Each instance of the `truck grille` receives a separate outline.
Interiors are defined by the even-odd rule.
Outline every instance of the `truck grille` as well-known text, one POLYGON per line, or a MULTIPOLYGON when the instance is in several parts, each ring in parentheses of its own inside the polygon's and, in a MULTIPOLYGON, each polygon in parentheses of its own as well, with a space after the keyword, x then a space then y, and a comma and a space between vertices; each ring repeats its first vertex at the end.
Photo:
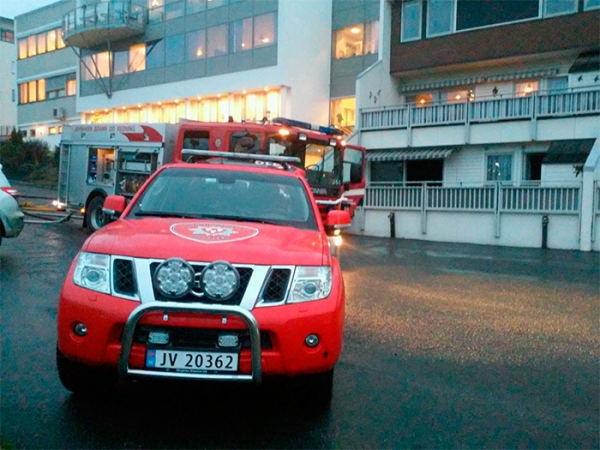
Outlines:
MULTIPOLYGON (((150 331, 165 331, 169 333, 169 344, 159 347, 187 349, 219 349, 218 342, 219 335, 227 334, 230 335, 234 334, 239 337, 241 348, 250 348, 250 337, 248 332, 244 330, 225 330, 194 328, 174 327, 157 327, 141 325, 137 327, 134 337, 134 342, 145 344, 148 339, 148 335, 150 331)), ((269 334, 264 331, 260 333, 261 349, 272 349, 272 343, 269 334)))
POLYGON ((133 267, 133 261, 128 259, 115 259, 113 263, 113 273, 114 271, 113 283, 114 291, 120 294, 132 296, 136 294, 137 290, 133 267))
MULTIPOLYGON (((253 272, 253 268, 243 267, 236 267, 240 276, 240 283, 238 289, 231 299, 217 303, 224 305, 239 305, 241 302, 251 277, 253 272)), ((203 297, 198 297, 192 294, 191 293, 181 298, 175 300, 165 297, 154 287, 153 287, 155 299, 159 301, 197 302, 206 303, 213 303, 213 302, 203 297)), ((200 274, 206 265, 191 264, 194 270, 195 274, 200 274)), ((157 263, 151 263, 150 267, 151 277, 153 277, 156 270, 160 263, 156 262, 157 263)), ((199 289, 194 288, 195 292, 199 292, 199 289)))
POLYGON ((286 268, 276 268, 271 270, 268 282, 263 293, 263 301, 266 303, 277 303, 282 302, 285 298, 289 283, 290 282, 291 270, 286 268))

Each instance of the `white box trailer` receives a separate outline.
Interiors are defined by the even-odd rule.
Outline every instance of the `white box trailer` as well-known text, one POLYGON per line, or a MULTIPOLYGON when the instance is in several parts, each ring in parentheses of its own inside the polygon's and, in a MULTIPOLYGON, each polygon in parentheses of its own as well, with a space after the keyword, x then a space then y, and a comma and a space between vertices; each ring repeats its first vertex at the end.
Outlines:
POLYGON ((173 124, 82 124, 80 125, 64 126, 60 146, 60 159, 58 189, 58 199, 60 207, 71 212, 84 212, 84 225, 95 231, 104 224, 102 206, 106 195, 117 194, 132 198, 144 181, 162 165, 172 161, 174 144, 178 126, 173 124))

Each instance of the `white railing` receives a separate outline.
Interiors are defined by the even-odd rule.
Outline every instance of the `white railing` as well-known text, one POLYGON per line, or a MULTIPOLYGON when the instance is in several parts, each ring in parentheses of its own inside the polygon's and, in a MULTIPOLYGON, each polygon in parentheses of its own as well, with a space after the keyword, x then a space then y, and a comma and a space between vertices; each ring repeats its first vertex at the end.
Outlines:
POLYGON ((410 104, 390 107, 360 109, 358 129, 362 131, 458 124, 526 119, 533 120, 539 118, 560 117, 600 113, 600 89, 594 89, 574 92, 556 93, 535 93, 530 96, 506 98, 493 98, 473 101, 465 103, 449 103, 423 106, 410 104))
MULTIPOLYGON (((578 214, 581 207, 581 186, 529 187, 516 187, 499 185, 476 187, 449 187, 429 186, 424 182, 422 185, 413 186, 395 185, 371 185, 366 187, 364 204, 366 209, 407 210, 440 211, 537 213, 578 214)), ((600 209, 600 199, 597 206, 600 209)))

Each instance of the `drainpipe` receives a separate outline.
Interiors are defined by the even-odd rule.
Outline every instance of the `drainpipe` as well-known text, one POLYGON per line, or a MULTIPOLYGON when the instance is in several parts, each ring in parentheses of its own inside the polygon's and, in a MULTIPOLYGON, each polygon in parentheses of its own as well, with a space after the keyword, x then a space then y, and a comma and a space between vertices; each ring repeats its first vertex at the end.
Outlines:
POLYGON ((548 232, 549 217, 545 214, 542 218, 542 248, 545 249, 547 248, 548 232))
POLYGON ((390 236, 391 238, 395 238, 396 237, 395 224, 395 214, 394 212, 390 212, 388 215, 388 217, 390 224, 390 236))

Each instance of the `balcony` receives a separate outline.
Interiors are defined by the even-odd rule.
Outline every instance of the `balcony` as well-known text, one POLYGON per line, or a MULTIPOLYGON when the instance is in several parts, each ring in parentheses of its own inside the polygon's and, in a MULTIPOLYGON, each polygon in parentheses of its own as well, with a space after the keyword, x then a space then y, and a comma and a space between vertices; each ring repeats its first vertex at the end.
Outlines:
POLYGON ((449 125, 464 125, 507 121, 573 117, 591 114, 600 114, 600 89, 593 89, 559 93, 537 93, 524 97, 513 97, 491 98, 461 103, 442 103, 431 105, 400 105, 392 107, 370 108, 364 108, 360 110, 360 120, 358 126, 359 131, 370 131, 392 129, 405 129, 449 125))
POLYGON ((117 41, 130 38, 144 33, 146 21, 146 11, 144 7, 133 3, 129 0, 124 1, 114 1, 102 2, 95 5, 85 5, 77 8, 64 16, 62 28, 64 41, 71 47, 90 48, 105 45, 110 41, 117 41))

